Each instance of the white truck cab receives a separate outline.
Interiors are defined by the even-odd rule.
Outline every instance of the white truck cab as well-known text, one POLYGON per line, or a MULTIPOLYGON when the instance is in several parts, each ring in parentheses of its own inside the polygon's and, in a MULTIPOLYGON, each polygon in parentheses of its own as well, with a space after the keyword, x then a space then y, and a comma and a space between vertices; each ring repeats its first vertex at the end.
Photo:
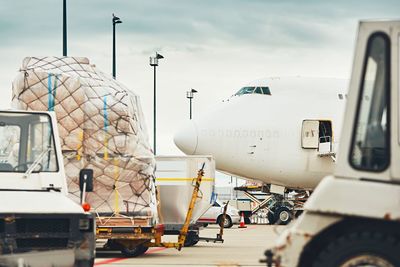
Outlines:
POLYGON ((326 177, 318 186, 305 205, 304 212, 295 223, 282 234, 274 247, 266 252, 268 266, 272 266, 331 267, 369 266, 384 267, 393 267, 400 266, 400 115, 399 99, 400 99, 399 69, 400 55, 400 21, 364 21, 360 22, 343 128, 336 169, 333 176, 326 177))
MULTIPOLYGON (((69 250, 73 252, 72 266, 93 266, 95 254, 94 228, 94 220, 93 215, 83 210, 81 206, 69 199, 59 138, 56 119, 53 112, 0 111, 0 265, 14 266, 15 262, 10 262, 10 255, 17 254, 23 259, 26 266, 34 266, 25 255, 30 255, 34 252, 40 253, 46 251, 58 250, 62 251, 69 250)), ((42 266, 60 266, 59 258, 44 258, 42 266)))

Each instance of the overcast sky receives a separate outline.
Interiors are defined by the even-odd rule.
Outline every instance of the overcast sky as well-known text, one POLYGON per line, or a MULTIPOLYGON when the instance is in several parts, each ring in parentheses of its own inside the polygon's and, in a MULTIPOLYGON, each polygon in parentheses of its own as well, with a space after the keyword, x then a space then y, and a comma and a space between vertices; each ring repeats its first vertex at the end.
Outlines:
MULTIPOLYGON (((73 56, 85 56, 105 72, 111 73, 112 37, 111 13, 115 13, 124 23, 117 25, 117 78, 140 96, 149 132, 152 133, 153 71, 149 64, 149 58, 156 50, 165 57, 157 68, 158 96, 158 137, 157 154, 181 154, 171 140, 179 125, 189 116, 189 105, 184 93, 192 87, 199 91, 194 100, 194 117, 199 116, 211 106, 215 105, 231 95, 249 81, 270 76, 288 76, 292 75, 348 78, 350 74, 357 23, 361 19, 386 18, 399 18, 400 0, 332 1, 302 1, 234 0, 145 0, 68 0, 68 55, 73 56)), ((62 0, 0 0, 0 107, 8 107, 11 97, 11 83, 25 56, 62 56, 62 0)))

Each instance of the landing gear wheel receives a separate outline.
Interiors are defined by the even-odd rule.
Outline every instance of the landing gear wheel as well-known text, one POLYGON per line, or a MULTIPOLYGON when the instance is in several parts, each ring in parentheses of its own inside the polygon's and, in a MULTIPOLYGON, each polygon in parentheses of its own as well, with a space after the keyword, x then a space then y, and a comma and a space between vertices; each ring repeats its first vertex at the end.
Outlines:
POLYGON ((284 206, 282 207, 277 208, 274 214, 275 218, 275 222, 280 225, 286 225, 291 221, 292 217, 292 215, 290 209, 284 206))
POLYGON ((223 215, 221 215, 219 216, 217 221, 219 225, 224 227, 225 228, 231 228, 233 225, 232 220, 229 215, 226 215, 224 223, 223 221, 222 223, 223 215))
POLYGON ((136 257, 144 254, 148 249, 149 248, 143 245, 139 245, 131 249, 126 247, 121 248, 121 252, 124 256, 129 257, 136 257))
POLYGON ((400 251, 400 243, 392 235, 377 232, 361 231, 362 232, 350 233, 338 237, 326 246, 323 250, 319 252, 312 265, 312 267, 360 267, 364 266, 385 267, 391 267, 400 266, 400 256, 398 252, 400 251))

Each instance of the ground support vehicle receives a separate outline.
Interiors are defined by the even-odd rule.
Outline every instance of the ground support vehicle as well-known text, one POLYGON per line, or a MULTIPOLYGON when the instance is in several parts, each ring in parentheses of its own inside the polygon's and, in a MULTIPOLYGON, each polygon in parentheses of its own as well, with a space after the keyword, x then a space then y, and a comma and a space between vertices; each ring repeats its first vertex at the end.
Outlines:
POLYGON ((16 258, 28 266, 60 266, 58 251, 69 251, 65 256, 74 266, 93 266, 95 256, 94 219, 92 214, 84 211, 81 206, 69 199, 63 163, 63 159, 58 134, 56 118, 54 112, 0 111, 0 177, 0 208, 0 266, 4 262, 10 267, 16 258), (46 255, 46 263, 36 264, 37 253, 46 255))
POLYGON ((195 180, 192 194, 184 223, 181 229, 180 229, 177 242, 163 242, 162 237, 165 229, 163 224, 159 224, 153 227, 148 226, 147 217, 124 218, 121 216, 114 218, 97 217, 96 238, 101 240, 108 239, 105 248, 120 250, 125 256, 132 257, 140 256, 146 252, 149 247, 158 247, 175 248, 179 250, 184 246, 189 230, 189 228, 196 202, 199 197, 199 193, 200 187, 204 173, 204 163, 202 167, 198 172, 197 178, 195 180))
POLYGON ((342 136, 337 159, 337 166, 333 176, 329 176, 323 179, 305 205, 304 212, 295 223, 282 234, 274 247, 266 252, 266 262, 268 266, 288 266, 337 267, 362 266, 391 267, 400 266, 400 182, 400 133, 399 110, 400 84, 399 80, 400 58, 400 21, 361 21, 359 27, 342 136))
MULTIPOLYGON (((223 236, 224 228, 225 228, 224 224, 221 223, 220 226, 220 230, 218 234, 217 233, 216 238, 203 237, 199 237, 198 240, 201 241, 217 243, 218 242, 223 243, 224 241, 223 236)), ((225 205, 223 209, 223 211, 221 220, 222 222, 226 222, 227 211, 229 203, 229 200, 225 205)))
POLYGON ((204 175, 199 191, 199 197, 194 208, 192 218, 189 225, 189 231, 186 239, 185 246, 193 246, 200 240, 199 231, 202 225, 197 223, 199 218, 212 206, 216 199, 215 188, 215 162, 213 157, 205 155, 200 155, 196 156, 156 156, 156 161, 157 165, 156 172, 156 183, 159 196, 159 209, 158 211, 160 223, 164 224, 164 235, 178 235, 185 221, 187 210, 192 196, 193 180, 200 166, 205 162, 204 175))
POLYGON ((263 210, 267 210, 267 216, 269 224, 277 224, 286 225, 294 218, 300 215, 303 209, 303 205, 308 198, 309 192, 305 191, 297 192, 294 191, 290 192, 276 192, 285 188, 272 185, 254 185, 246 186, 236 187, 233 189, 243 192, 253 203, 251 209, 243 212, 245 217, 246 223, 250 223, 252 215, 257 216, 259 211, 264 214, 263 210), (263 199, 258 198, 263 195, 263 199))
MULTIPOLYGON (((219 207, 218 209, 221 213, 217 218, 219 219, 213 221, 219 221, 220 228, 219 233, 217 233, 215 238, 209 237, 200 237, 199 234, 201 228, 207 226, 206 224, 202 222, 200 217, 194 225, 193 223, 189 225, 189 228, 184 245, 186 247, 197 245, 196 244, 200 241, 218 243, 223 243, 224 241, 223 236, 224 228, 228 228, 232 227, 231 220, 227 218, 228 214, 229 200, 220 211, 219 207)), ((180 235, 180 230, 184 225, 175 224, 167 224, 165 226, 164 235, 180 235)), ((205 214, 202 215, 205 216, 205 214)), ((207 214, 208 210, 206 213, 207 214)))
MULTIPOLYGON (((188 247, 196 245, 199 241, 203 242, 222 243, 224 242, 223 236, 224 228, 226 228, 223 223, 222 225, 221 223, 219 232, 216 235, 216 237, 204 237, 200 236, 200 230, 204 227, 204 223, 198 223, 194 224, 189 224, 189 228, 184 244, 185 247, 188 247)), ((178 235, 180 234, 180 230, 183 226, 175 224, 171 224, 169 225, 165 225, 164 235, 178 235)), ((222 221, 226 221, 225 216, 227 216, 227 209, 228 205, 224 205, 226 206, 223 209, 223 214, 222 212, 221 219, 222 221)))
MULTIPOLYGON (((196 245, 199 241, 199 238, 200 226, 196 224, 190 224, 189 227, 184 244, 185 247, 188 247, 196 245)), ((184 225, 182 224, 164 224, 164 235, 179 235, 181 230, 184 225)))

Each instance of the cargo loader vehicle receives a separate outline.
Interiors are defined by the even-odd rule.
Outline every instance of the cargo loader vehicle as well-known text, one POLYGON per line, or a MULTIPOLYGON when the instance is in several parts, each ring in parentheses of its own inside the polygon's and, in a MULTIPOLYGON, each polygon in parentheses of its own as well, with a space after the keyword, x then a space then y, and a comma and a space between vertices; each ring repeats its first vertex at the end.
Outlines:
POLYGON ((341 141, 337 158, 337 165, 333 175, 324 178, 305 204, 303 213, 295 223, 282 233, 274 247, 265 252, 267 266, 334 267, 366 266, 385 267, 393 267, 400 266, 400 113, 400 21, 360 21, 355 50, 354 59, 341 141))

